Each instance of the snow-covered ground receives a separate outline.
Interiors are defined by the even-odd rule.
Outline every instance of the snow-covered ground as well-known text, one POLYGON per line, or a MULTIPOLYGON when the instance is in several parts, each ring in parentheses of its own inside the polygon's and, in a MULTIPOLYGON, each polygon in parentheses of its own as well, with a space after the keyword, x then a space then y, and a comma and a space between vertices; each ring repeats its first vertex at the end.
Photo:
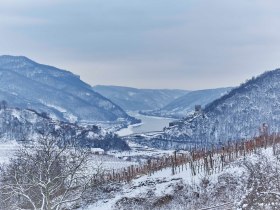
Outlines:
POLYGON ((136 124, 130 125, 126 128, 124 128, 116 132, 116 134, 120 136, 121 137, 130 135, 134 133, 133 128, 137 127, 142 125, 144 123, 140 123, 136 124))
MULTIPOLYGON (((161 197, 166 195, 170 195, 174 194, 174 189, 176 185, 182 183, 190 185, 198 185, 201 180, 205 175, 191 176, 191 170, 188 168, 181 172, 174 175, 172 175, 171 167, 155 173, 151 175, 146 175, 139 178, 131 181, 131 182, 124 185, 121 193, 117 194, 113 199, 107 200, 108 199, 98 201, 98 202, 87 207, 83 210, 111 210, 115 209, 116 203, 123 198, 142 198, 148 196, 149 192, 153 191, 153 196, 157 197, 161 197)), ((218 181, 218 177, 223 173, 229 173, 234 174, 237 176, 242 176, 244 172, 242 168, 234 167, 229 167, 223 171, 223 172, 211 175, 210 178, 214 183, 218 181)))
POLYGON ((157 158, 165 156, 168 156, 174 153, 175 150, 164 150, 158 149, 142 146, 134 142, 128 141, 127 142, 131 149, 132 150, 127 151, 110 151, 106 153, 121 159, 136 162, 141 163, 145 162, 149 159, 157 158))
POLYGON ((12 158, 14 154, 20 147, 20 146, 17 142, 13 141, 12 142, 8 142, 2 143, 0 145, 0 164, 8 163, 10 158, 12 158))
POLYGON ((94 169, 95 166, 99 166, 106 170, 121 169, 126 168, 129 166, 133 165, 137 165, 138 163, 136 162, 126 161, 120 158, 116 157, 112 155, 92 155, 91 158, 91 163, 94 169))
MULTIPOLYGON (((272 148, 267 149, 262 149, 256 154, 249 155, 244 158, 240 158, 229 164, 223 170, 213 174, 202 173, 195 176, 191 176, 191 171, 189 167, 185 167, 172 176, 172 168, 167 168, 150 175, 146 175, 123 184, 120 191, 111 193, 109 198, 105 196, 93 204, 83 208, 83 210, 102 210, 125 209, 143 210, 145 209, 169 209, 172 207, 175 209, 202 209, 213 205, 215 210, 226 209, 278 209, 280 208, 280 204, 274 201, 272 204, 259 200, 258 202, 250 200, 254 192, 254 188, 249 186, 250 182, 255 182, 261 185, 261 181, 257 179, 253 179, 250 170, 247 166, 251 164, 252 170, 256 167, 256 173, 259 170, 258 174, 267 172, 257 169, 262 167, 258 164, 262 163, 266 168, 264 159, 269 160, 269 164, 277 164, 277 158, 273 154, 272 148), (279 208, 270 208, 271 205, 278 206, 279 208), (254 205, 261 206, 261 208, 253 207, 254 205), (188 198, 189 200, 194 203, 187 203, 188 198), (151 208, 150 202, 154 202, 153 204, 151 208)), ((269 178, 273 174, 268 174, 269 178)))
MULTIPOLYGON (((280 209, 280 202, 274 197, 280 195, 280 185, 277 181, 280 176, 278 172, 280 168, 279 160, 280 156, 273 155, 273 148, 259 149, 256 154, 247 155, 245 158, 242 157, 226 165, 222 171, 220 169, 215 173, 209 174, 202 170, 198 175, 192 176, 189 164, 178 167, 174 176, 171 168, 166 168, 148 175, 144 175, 133 180, 128 183, 109 183, 106 190, 102 191, 96 202, 79 209, 80 210, 127 210, 131 209, 136 210, 149 210, 154 209, 158 210, 177 209, 175 210, 194 209, 199 210, 213 205, 215 210, 230 209, 243 210, 268 209, 280 209)), ((103 169, 108 170, 115 170, 125 168, 131 165, 141 164, 141 160, 145 160, 151 158, 161 157, 165 155, 170 155, 175 151, 169 150, 159 150, 146 147, 141 147, 134 143, 129 143, 133 150, 125 152, 110 152, 104 155, 92 155, 92 159, 91 163, 93 168, 101 164, 103 169)), ((18 143, 14 142, 0 143, 0 163, 7 163, 20 146, 18 143)), ((280 146, 277 151, 280 155, 280 146)))

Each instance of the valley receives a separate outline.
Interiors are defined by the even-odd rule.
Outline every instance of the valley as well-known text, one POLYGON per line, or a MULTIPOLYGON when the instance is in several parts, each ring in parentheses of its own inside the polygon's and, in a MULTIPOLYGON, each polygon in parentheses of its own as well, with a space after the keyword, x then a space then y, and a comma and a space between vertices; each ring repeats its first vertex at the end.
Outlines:
MULTIPOLYGON (((105 90, 110 93, 107 98, 97 93, 77 76, 49 66, 38 64, 24 57, 0 56, 0 79, 6 86, 2 88, 0 106, 0 162, 5 166, 2 173, 13 174, 16 169, 15 180, 12 176, 1 181, 4 185, 3 192, 8 189, 16 192, 8 197, 0 193, 6 200, 3 205, 13 205, 11 198, 16 199, 15 195, 20 194, 31 197, 31 205, 36 206, 44 199, 48 184, 34 184, 34 190, 41 190, 43 198, 37 198, 34 193, 29 191, 25 182, 26 176, 35 176, 34 180, 48 183, 48 179, 57 179, 55 173, 65 173, 75 165, 79 174, 75 170, 70 172, 71 176, 63 174, 59 183, 68 183, 70 191, 62 198, 61 189, 54 184, 53 189, 61 199, 74 198, 78 195, 77 201, 63 200, 57 204, 55 199, 49 202, 65 207, 64 202, 72 209, 81 210, 140 209, 160 209, 179 208, 202 209, 206 207, 217 209, 226 207, 230 209, 245 208, 249 206, 270 205, 280 205, 276 202, 272 203, 267 199, 264 203, 250 201, 249 194, 255 192, 240 183, 258 182, 263 178, 250 174, 255 162, 263 158, 276 160, 279 153, 278 117, 279 111, 278 101, 280 101, 277 93, 280 88, 278 81, 280 77, 279 69, 266 72, 245 82, 238 87, 194 91, 172 90, 146 90, 123 87, 109 87, 98 86, 100 92, 105 90), (215 192, 225 185, 216 180, 222 180, 227 183, 227 187, 238 187, 235 191, 229 192, 224 196, 215 192), (47 97, 37 98, 43 90, 38 88, 28 95, 28 89, 44 84, 47 97), (27 88, 21 88, 10 80, 15 77, 27 88), (51 172, 42 170, 39 164, 50 164, 51 172), (216 200, 209 201, 209 194, 214 194, 216 200), (148 111, 149 98, 155 98, 148 111), (39 176, 32 172, 33 168, 39 171, 39 176), (248 197, 240 197, 246 190, 248 197), (40 181, 46 174, 50 178, 40 181), (72 177, 80 181, 71 182, 72 177), (228 179, 236 181, 228 184, 228 179), (71 107, 68 100, 75 104, 71 107), (18 175, 23 182, 18 182, 18 175), (4 184, 8 181, 15 184, 4 184), (137 110, 136 105, 143 108, 137 110), (248 172, 247 164, 251 165, 248 172), (41 154, 46 159, 40 159, 41 154), (186 202, 180 202, 184 197, 186 202), (19 164, 25 164, 24 168, 19 164)), ((30 205, 26 200, 19 200, 14 206, 30 205)), ((275 169, 271 162, 263 162, 264 166, 275 169)), ((276 176, 274 172, 270 172, 273 180, 276 176)), ((266 173, 263 168, 259 169, 261 173, 266 173)), ((268 182, 264 187, 272 187, 268 182)))
POLYGON ((127 1, 115 0, 99 1, 1 0, 0 15, 0 210, 280 210, 280 69, 279 65, 280 45, 280 1, 275 0, 265 1, 207 1, 203 0, 177 1, 139 0, 127 1))

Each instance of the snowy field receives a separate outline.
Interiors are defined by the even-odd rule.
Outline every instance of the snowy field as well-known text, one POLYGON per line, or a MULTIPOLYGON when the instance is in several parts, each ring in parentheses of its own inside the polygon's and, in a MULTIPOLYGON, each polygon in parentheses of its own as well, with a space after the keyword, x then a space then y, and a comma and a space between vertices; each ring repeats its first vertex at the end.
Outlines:
MULTIPOLYGON (((171 195, 175 193, 174 190, 176 185, 183 182, 185 184, 194 185, 198 185, 200 181, 203 177, 203 175, 193 176, 191 175, 191 171, 188 167, 188 169, 174 175, 172 175, 171 167, 155 173, 151 175, 146 175, 134 180, 129 183, 125 184, 121 193, 117 194, 114 198, 110 199, 101 200, 94 204, 82 210, 110 210, 115 209, 115 205, 120 199, 125 198, 142 198, 147 196, 152 190, 153 196, 157 197, 161 197, 167 195, 171 195)), ((221 173, 215 174, 210 177, 213 182, 217 182, 219 176, 223 173, 231 173, 241 177, 244 172, 241 168, 233 168, 229 167, 221 173)))
MULTIPOLYGON (((100 166, 104 169, 106 170, 119 169, 126 168, 131 165, 136 165, 139 163, 124 160, 124 158, 121 158, 121 155, 114 156, 109 154, 110 155, 96 155, 92 154, 90 158, 91 160, 91 164, 93 168, 96 166, 100 166)), ((14 141, 10 142, 0 143, 0 164, 5 164, 9 163, 10 158, 12 158, 15 153, 19 148, 20 150, 21 145, 14 141)))
MULTIPOLYGON (((195 176, 192 175, 189 164, 177 168, 174 176, 171 168, 166 168, 149 175, 144 175, 133 180, 128 183, 111 183, 117 186, 116 190, 113 190, 101 197, 98 201, 78 210, 104 210, 125 209, 144 210, 146 203, 152 202, 156 203, 160 201, 164 198, 174 198, 180 192, 189 199, 193 199, 194 193, 200 195, 206 195, 210 196, 206 203, 203 203, 206 198, 201 197, 202 200, 199 208, 187 208, 190 209, 200 209, 223 202, 229 202, 226 205, 227 209, 246 209, 247 199, 251 196, 253 189, 247 188, 251 175, 244 166, 244 162, 255 167, 254 165, 260 166, 258 162, 265 163, 264 159, 267 159, 273 165, 277 166, 278 162, 277 156, 274 156, 272 148, 258 150, 257 154, 246 155, 245 159, 242 157, 226 165, 223 171, 217 171, 217 173, 207 174, 203 172, 195 176), (209 181, 208 188, 204 188, 201 184, 205 178, 209 181), (219 199, 222 193, 227 198, 216 201, 210 199, 211 196, 219 199), (135 208, 129 207, 129 202, 136 202, 135 208), (218 195, 214 194, 220 191, 223 191, 218 195)), ((130 143, 132 150, 123 152, 111 151, 104 155, 98 155, 92 154, 91 159, 92 168, 101 164, 102 168, 106 170, 119 169, 125 168, 131 165, 136 165, 140 163, 139 159, 144 162, 147 158, 152 158, 161 157, 165 155, 171 155, 174 151, 159 150, 146 147, 141 147, 135 143, 130 143)), ((15 142, 0 143, 0 164, 8 162, 20 145, 15 142)), ((183 210, 182 204, 177 208, 177 200, 170 200, 171 203, 175 201, 174 209, 183 210)), ((165 210, 170 209, 170 206, 157 208, 156 210, 160 209, 165 210)), ((264 201, 260 201, 260 205, 267 205, 264 201)), ((268 177, 271 176, 271 172, 268 172, 268 177)), ((219 210, 224 208, 213 208, 219 210)), ((149 210, 152 208, 145 208, 149 210)))
POLYGON ((116 157, 112 155, 92 155, 91 158, 91 163, 93 168, 96 166, 100 166, 104 169, 107 170, 119 169, 126 168, 129 166, 133 165, 137 165, 139 163, 128 161, 126 161, 120 158, 116 157))
POLYGON ((0 146, 0 162, 1 164, 8 163, 10 158, 12 158, 14 154, 20 147, 20 145, 18 143, 14 142, 8 142, 6 143, 1 143, 0 146))
POLYGON ((174 150, 162 150, 148 147, 139 145, 139 144, 129 141, 127 141, 128 145, 130 146, 131 150, 127 151, 110 151, 106 154, 112 155, 116 157, 121 159, 130 161, 135 162, 141 163, 145 162, 149 159, 158 158, 165 156, 170 156, 168 155, 174 154, 174 150))
POLYGON ((130 125, 126 128, 121 129, 115 133, 121 137, 130 135, 134 133, 133 129, 136 127, 138 127, 142 125, 143 125, 143 123, 140 123, 136 124, 130 125))
MULTIPOLYGON (((203 173, 195 176, 191 176, 191 170, 187 167, 173 175, 172 174, 171 168, 167 168, 150 175, 146 175, 133 180, 129 183, 124 183, 121 190, 108 198, 104 198, 93 204, 80 210, 102 210, 125 209, 127 208, 125 206, 118 208, 120 202, 131 200, 135 202, 135 210, 141 209, 141 210, 146 208, 137 206, 137 202, 144 200, 148 200, 152 198, 162 198, 168 196, 174 197, 178 190, 178 187, 183 186, 188 186, 198 194, 207 194, 208 192, 210 197, 213 192, 216 193, 220 188, 226 192, 224 197, 229 196, 232 200, 223 200, 226 205, 219 208, 210 208, 215 210, 226 209, 246 209, 246 201, 243 205, 244 200, 248 199, 252 189, 246 189, 248 180, 250 177, 248 170, 242 164, 245 162, 258 166, 258 161, 262 161, 259 157, 264 157, 271 161, 273 164, 277 162, 275 156, 273 156, 272 148, 265 149, 261 149, 257 155, 253 154, 248 156, 244 159, 240 158, 229 164, 224 168, 224 170, 211 175, 203 173), (209 180, 208 189, 206 190, 201 184, 204 179, 209 180), (223 180, 229 181, 232 186, 228 186, 223 180), (229 194, 235 191, 239 193, 230 196, 229 194), (242 207, 237 208, 238 205, 242 207)), ((207 197, 209 205, 216 205, 214 200, 207 197)), ((193 209, 204 209, 206 206, 200 205, 204 206, 200 208, 190 208, 193 209)), ((178 208, 178 209, 182 210, 186 208, 182 207, 178 208)), ((168 208, 155 208, 158 209, 171 209, 167 207, 168 208)), ((189 190, 190 196, 194 194, 189 190)), ((260 203, 261 206, 268 205, 260 203)))

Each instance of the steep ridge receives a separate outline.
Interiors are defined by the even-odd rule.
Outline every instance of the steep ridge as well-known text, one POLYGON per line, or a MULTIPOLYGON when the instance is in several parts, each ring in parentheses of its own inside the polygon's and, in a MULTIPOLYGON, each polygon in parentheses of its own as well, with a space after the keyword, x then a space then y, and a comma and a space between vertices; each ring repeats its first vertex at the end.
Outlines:
POLYGON ((40 112, 47 112, 51 117, 70 122, 86 122, 109 121, 115 121, 122 120, 130 123, 135 120, 135 119, 127 115, 120 107, 98 93, 94 92, 89 84, 87 84, 80 80, 79 76, 75 75, 68 71, 45 65, 39 64, 23 56, 0 56, 0 99, 8 102, 9 106, 34 109, 40 112))
POLYGON ((159 133, 152 136, 147 136, 138 141, 155 147, 168 148, 187 148, 190 146, 203 146, 222 143, 229 141, 232 141, 246 139, 259 135, 263 125, 267 125, 270 133, 279 131, 280 123, 280 82, 280 69, 275 70, 266 72, 263 74, 255 78, 254 77, 238 87, 234 89, 227 94, 211 103, 203 110, 187 116, 187 117, 182 120, 174 122, 170 127, 164 129, 163 133, 159 133))
POLYGON ((280 85, 279 81, 280 77, 280 68, 273 71, 268 71, 256 78, 253 78, 227 94, 211 103, 206 107, 202 113, 196 113, 186 118, 183 123, 166 129, 165 132, 168 138, 173 138, 180 139, 183 141, 192 141, 209 144, 223 142, 230 140, 235 140, 253 137, 259 135, 259 127, 265 123, 268 124, 270 132, 274 132, 278 131, 280 124, 280 85))

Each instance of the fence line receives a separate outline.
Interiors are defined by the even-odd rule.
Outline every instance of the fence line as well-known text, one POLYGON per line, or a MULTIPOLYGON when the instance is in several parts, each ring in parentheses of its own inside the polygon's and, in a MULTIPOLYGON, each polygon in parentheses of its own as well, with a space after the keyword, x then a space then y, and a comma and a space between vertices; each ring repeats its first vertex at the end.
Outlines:
POLYGON ((276 154, 276 145, 280 143, 280 134, 273 134, 271 135, 264 135, 250 140, 242 141, 228 142, 227 145, 221 146, 212 146, 212 148, 203 148, 181 153, 175 151, 173 155, 163 157, 155 159, 148 160, 146 164, 140 165, 134 165, 121 169, 114 169, 95 176, 92 181, 97 183, 112 182, 128 182, 138 177, 145 175, 151 175, 158 171, 166 168, 170 168, 173 175, 185 170, 191 170, 191 175, 195 176, 202 173, 209 174, 217 173, 223 170, 226 164, 235 160, 238 158, 254 153, 261 148, 273 147, 273 153, 276 154))

